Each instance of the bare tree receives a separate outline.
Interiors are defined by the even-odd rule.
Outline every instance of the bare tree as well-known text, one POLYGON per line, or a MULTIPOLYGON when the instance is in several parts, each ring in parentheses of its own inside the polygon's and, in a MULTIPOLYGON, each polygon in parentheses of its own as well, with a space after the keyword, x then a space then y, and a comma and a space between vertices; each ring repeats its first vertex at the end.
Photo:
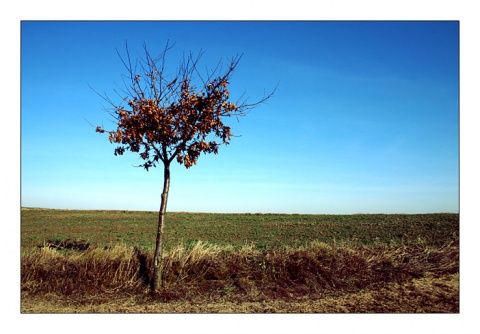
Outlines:
POLYGON ((151 287, 155 291, 162 287, 162 258, 164 239, 165 216, 170 184, 170 165, 174 160, 188 168, 195 165, 201 153, 218 153, 220 144, 228 144, 232 136, 231 128, 223 123, 226 117, 237 117, 246 115, 248 111, 269 99, 275 90, 253 104, 245 101, 230 102, 228 87, 230 79, 242 56, 233 57, 223 71, 221 60, 213 71, 207 71, 203 76, 197 68, 203 52, 196 54, 190 53, 181 60, 178 68, 171 76, 166 71, 166 55, 172 47, 168 42, 162 52, 157 57, 152 57, 144 43, 142 54, 133 63, 126 43, 126 57, 116 51, 128 73, 123 78, 123 86, 116 91, 121 101, 118 105, 106 95, 101 95, 113 108, 106 109, 114 119, 117 126, 116 130, 109 131, 100 126, 96 126, 96 132, 108 134, 109 141, 118 145, 114 151, 114 155, 123 155, 126 150, 138 153, 145 162, 137 167, 144 167, 147 171, 161 162, 164 168, 164 181, 159 212, 154 261, 154 270, 151 287))

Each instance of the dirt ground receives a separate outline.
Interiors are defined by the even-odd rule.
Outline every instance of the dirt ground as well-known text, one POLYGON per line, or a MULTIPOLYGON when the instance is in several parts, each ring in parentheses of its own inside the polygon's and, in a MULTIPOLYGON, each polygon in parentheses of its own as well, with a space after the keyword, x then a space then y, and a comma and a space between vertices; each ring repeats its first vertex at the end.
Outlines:
POLYGON ((212 301, 198 302, 176 301, 161 303, 146 299, 140 299, 135 296, 112 300, 107 303, 77 304, 73 301, 55 295, 33 296, 22 294, 21 313, 459 313, 459 273, 437 277, 429 276, 409 281, 401 284, 391 283, 379 289, 371 290, 366 289, 356 293, 339 296, 313 300, 309 299, 291 300, 277 300, 254 302, 212 301))

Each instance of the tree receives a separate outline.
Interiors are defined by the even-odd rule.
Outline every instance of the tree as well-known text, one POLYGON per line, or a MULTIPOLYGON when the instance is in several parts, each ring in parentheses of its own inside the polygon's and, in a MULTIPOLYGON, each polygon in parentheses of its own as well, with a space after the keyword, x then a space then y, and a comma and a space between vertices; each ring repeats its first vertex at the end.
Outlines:
POLYGON ((275 90, 254 103, 240 102, 230 102, 228 87, 230 79, 242 56, 233 57, 223 72, 221 60, 215 69, 202 76, 197 67, 203 51, 195 55, 191 52, 181 60, 177 71, 171 76, 166 71, 166 54, 173 47, 167 43, 163 51, 153 59, 144 43, 143 48, 144 54, 132 64, 127 44, 125 45, 126 57, 122 57, 117 49, 118 55, 126 69, 128 74, 123 77, 123 87, 116 91, 122 102, 118 105, 106 95, 101 95, 111 106, 108 111, 115 121, 118 129, 109 131, 100 126, 96 126, 96 132, 108 134, 109 141, 118 145, 114 151, 114 155, 122 155, 128 150, 139 154, 144 163, 139 166, 148 170, 161 162, 164 168, 164 179, 159 212, 154 259, 154 269, 151 287, 154 291, 162 287, 162 260, 164 237, 165 218, 170 182, 170 165, 174 160, 188 168, 195 165, 201 153, 217 153, 221 144, 227 145, 232 137, 231 128, 223 123, 225 118, 243 116, 250 110, 272 97, 275 90))

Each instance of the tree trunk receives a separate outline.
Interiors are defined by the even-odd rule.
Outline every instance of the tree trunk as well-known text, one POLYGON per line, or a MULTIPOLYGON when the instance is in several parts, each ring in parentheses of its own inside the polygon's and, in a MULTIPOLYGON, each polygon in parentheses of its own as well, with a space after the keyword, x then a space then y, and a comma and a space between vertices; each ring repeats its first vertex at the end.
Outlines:
POLYGON ((162 286, 162 259, 164 238, 163 232, 165 220, 165 216, 167 205, 168 195, 170 183, 170 164, 168 161, 164 163, 164 180, 163 191, 161 197, 161 201, 159 213, 157 234, 156 241, 156 245, 154 257, 154 272, 151 287, 153 291, 160 289, 162 286))

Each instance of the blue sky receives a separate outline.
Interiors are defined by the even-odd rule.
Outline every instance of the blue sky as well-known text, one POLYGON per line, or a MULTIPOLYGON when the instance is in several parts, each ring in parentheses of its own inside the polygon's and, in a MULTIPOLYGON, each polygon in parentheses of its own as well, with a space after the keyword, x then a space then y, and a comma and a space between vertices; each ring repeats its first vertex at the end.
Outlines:
POLYGON ((124 69, 114 48, 122 50, 127 39, 132 54, 141 51, 142 43, 146 43, 152 53, 160 52, 168 39, 176 45, 167 56, 173 72, 183 52, 205 50, 201 64, 212 69, 221 58, 225 59, 240 53, 244 55, 232 78, 230 90, 233 101, 244 94, 253 102, 278 85, 275 96, 242 119, 229 121, 236 136, 228 146, 221 147, 218 155, 201 155, 197 165, 188 170, 179 165, 173 166, 168 211, 236 212, 335 213, 412 213, 459 212, 459 22, 350 22, 346 21, 276 22, 190 22, 186 21, 156 22, 59 22, 23 21, 21 27, 21 206, 78 209, 158 210, 163 179, 161 167, 147 171, 132 166, 142 162, 134 152, 116 158, 107 137, 96 133, 89 123, 108 126, 112 120, 102 109, 105 104, 88 86, 114 97, 115 84, 120 84, 124 69))

